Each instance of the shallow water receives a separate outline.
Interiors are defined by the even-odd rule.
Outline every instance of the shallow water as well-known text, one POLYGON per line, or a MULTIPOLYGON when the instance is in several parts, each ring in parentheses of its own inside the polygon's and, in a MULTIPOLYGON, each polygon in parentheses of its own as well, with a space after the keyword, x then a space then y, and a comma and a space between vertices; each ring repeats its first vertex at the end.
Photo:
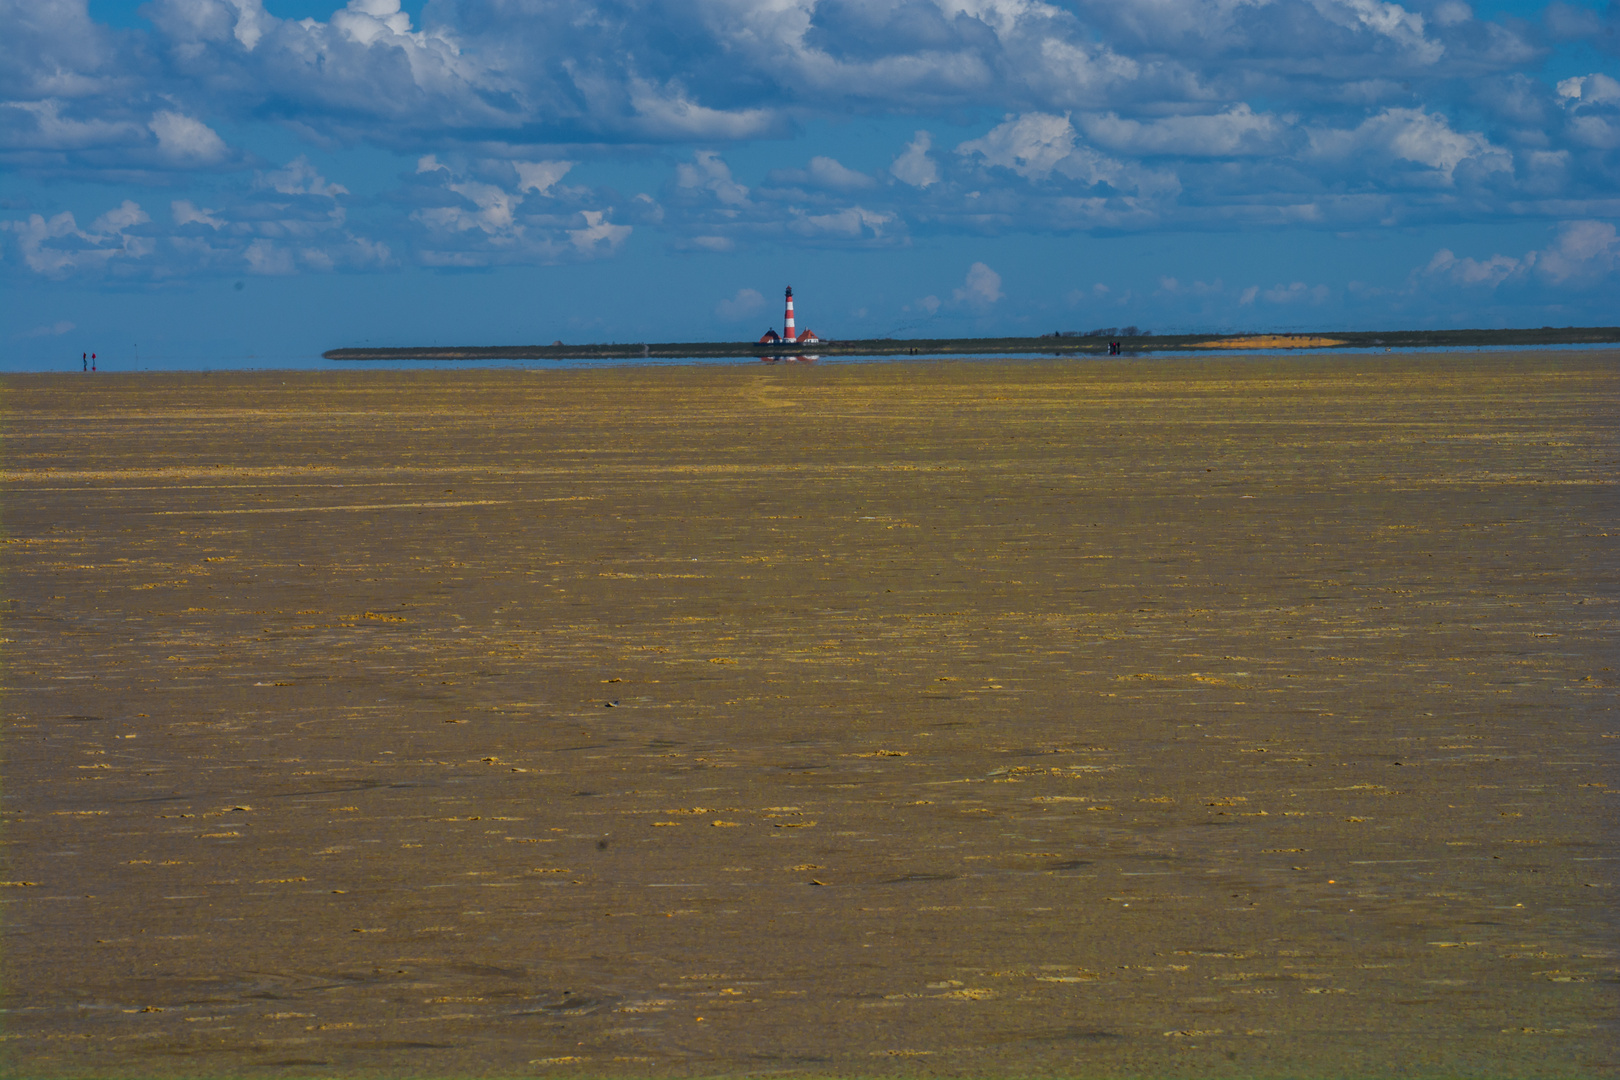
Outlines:
MULTIPOLYGON (((1175 363, 1230 362, 1243 357, 1288 357, 1301 360, 1320 360, 1347 356, 1517 354, 1555 354, 1567 352, 1613 352, 1614 345, 1575 344, 1530 346, 1389 348, 1312 350, 1286 349, 1203 350, 1132 351, 1123 358, 1097 354, 1031 352, 1015 354, 824 355, 764 357, 653 357, 606 360, 446 360, 336 361, 304 354, 273 356, 108 358, 97 374, 148 372, 237 372, 287 370, 323 371, 388 370, 526 370, 531 371, 602 370, 607 368, 741 366, 806 362, 828 365, 883 363, 998 362, 1062 358, 1077 363, 1134 360, 1170 361, 1175 363)), ((0 357, 0 372, 29 373, 81 373, 68 355, 59 366, 43 367, 29 360, 24 367, 0 357)))

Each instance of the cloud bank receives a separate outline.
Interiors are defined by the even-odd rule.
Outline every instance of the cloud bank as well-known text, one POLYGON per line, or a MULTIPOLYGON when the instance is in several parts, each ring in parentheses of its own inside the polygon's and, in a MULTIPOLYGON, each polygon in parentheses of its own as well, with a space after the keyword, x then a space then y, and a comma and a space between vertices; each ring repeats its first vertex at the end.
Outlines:
MULTIPOLYGON (((411 264, 451 269, 612 259, 644 239, 676 251, 731 251, 782 243, 851 250, 904 246, 923 236, 1291 229, 1347 231, 1537 219, 1559 228, 1620 218, 1620 5, 1593 10, 1555 2, 1528 18, 1483 19, 1458 0, 1075 0, 634 0, 612 5, 575 0, 435 0, 417 25, 393 0, 352 0, 323 19, 278 19, 258 0, 151 0, 133 30, 96 23, 83 0, 0 0, 0 166, 41 183, 66 179, 120 189, 91 215, 42 205, 4 218, 0 266, 44 277, 360 270, 411 264), (333 153, 381 149, 403 163, 388 189, 359 199, 346 176, 316 177, 307 158, 265 160, 252 150, 250 133, 271 128, 333 153), (888 143, 851 155, 796 149, 805 132, 855 116, 886 126, 888 143), (600 176, 622 163, 656 164, 663 178, 622 189, 600 176), (1556 78, 1543 74, 1550 56, 1584 57, 1594 69, 1556 78), (772 166, 737 166, 752 146, 777 146, 772 166)), ((1514 270, 1458 262, 1424 272, 1458 282, 1533 274, 1520 254, 1514 270)))

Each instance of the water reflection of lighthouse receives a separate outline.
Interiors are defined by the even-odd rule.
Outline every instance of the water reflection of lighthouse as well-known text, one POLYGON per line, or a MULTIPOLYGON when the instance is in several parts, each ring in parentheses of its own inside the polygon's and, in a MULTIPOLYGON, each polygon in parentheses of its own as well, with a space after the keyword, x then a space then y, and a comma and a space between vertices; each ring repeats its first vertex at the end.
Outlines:
POLYGON ((784 332, 780 335, 773 329, 768 329, 760 339, 758 344, 812 343, 819 342, 820 338, 809 329, 800 334, 796 332, 792 287, 788 286, 785 292, 784 332))

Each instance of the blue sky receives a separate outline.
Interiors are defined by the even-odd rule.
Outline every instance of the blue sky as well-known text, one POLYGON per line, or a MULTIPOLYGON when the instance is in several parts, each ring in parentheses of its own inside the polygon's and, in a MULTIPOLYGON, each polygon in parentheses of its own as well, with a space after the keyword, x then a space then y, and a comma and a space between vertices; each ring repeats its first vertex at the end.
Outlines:
POLYGON ((337 345, 750 339, 780 321, 781 287, 794 285, 800 324, 828 337, 1032 334, 1132 324, 1160 332, 1610 324, 1620 319, 1620 3, 1330 0, 383 0, 0 0, 0 368, 50 369, 94 348, 114 367, 290 364, 337 345))

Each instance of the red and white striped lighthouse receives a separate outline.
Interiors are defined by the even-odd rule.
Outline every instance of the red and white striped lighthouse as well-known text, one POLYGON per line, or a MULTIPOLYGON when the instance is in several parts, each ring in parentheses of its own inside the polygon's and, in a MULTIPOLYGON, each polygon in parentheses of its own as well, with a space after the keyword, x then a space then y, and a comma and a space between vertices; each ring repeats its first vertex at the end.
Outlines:
POLYGON ((784 337, 785 341, 792 342, 796 340, 796 336, 792 289, 790 285, 786 289, 786 303, 784 337))

